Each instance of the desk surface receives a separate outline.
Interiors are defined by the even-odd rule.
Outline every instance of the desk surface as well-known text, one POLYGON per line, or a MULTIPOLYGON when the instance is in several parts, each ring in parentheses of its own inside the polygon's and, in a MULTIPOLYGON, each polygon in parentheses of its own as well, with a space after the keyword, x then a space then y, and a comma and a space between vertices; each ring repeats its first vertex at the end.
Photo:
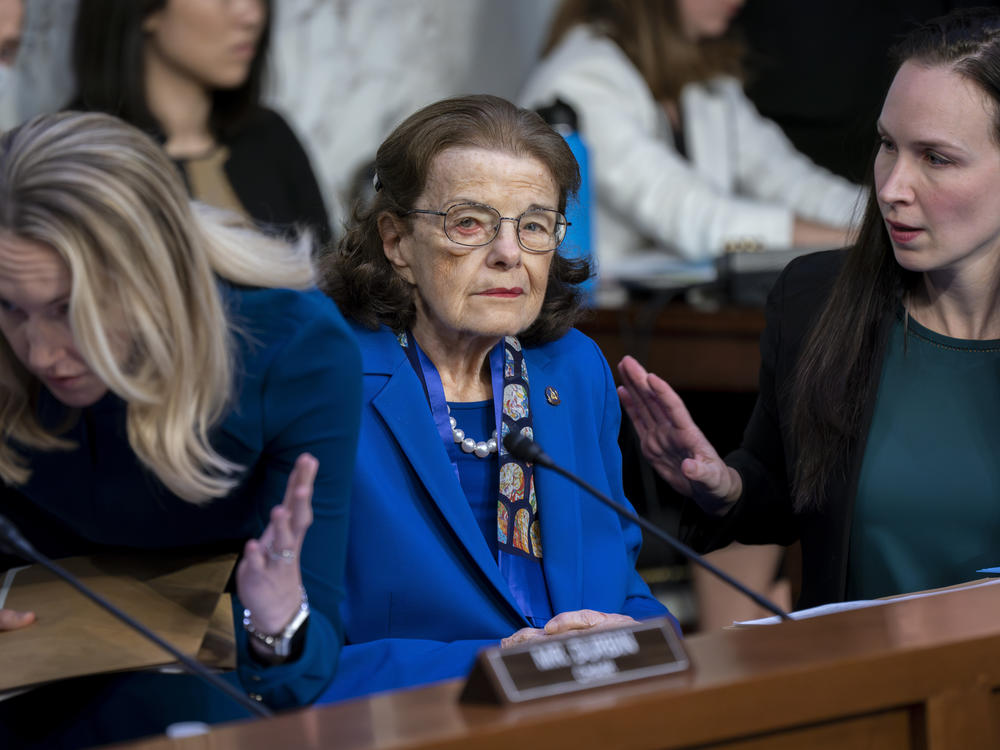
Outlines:
POLYGON ((677 390, 736 392, 756 392, 760 362, 759 338, 764 328, 764 313, 761 308, 725 306, 713 311, 701 311, 679 301, 663 305, 653 302, 630 303, 622 308, 595 309, 577 327, 598 343, 613 369, 625 354, 631 354, 650 370, 661 376, 677 390))
POLYGON ((183 740, 156 739, 131 746, 145 750, 210 748, 214 750, 299 747, 365 750, 392 748, 546 748, 580 748, 764 750, 871 748, 920 748, 924 750, 960 750, 1000 747, 1000 584, 948 590, 932 597, 909 600, 797 622, 722 631, 691 637, 686 642, 694 669, 682 674, 514 707, 468 707, 457 704, 460 680, 287 714, 268 721, 216 727, 209 735, 183 740))

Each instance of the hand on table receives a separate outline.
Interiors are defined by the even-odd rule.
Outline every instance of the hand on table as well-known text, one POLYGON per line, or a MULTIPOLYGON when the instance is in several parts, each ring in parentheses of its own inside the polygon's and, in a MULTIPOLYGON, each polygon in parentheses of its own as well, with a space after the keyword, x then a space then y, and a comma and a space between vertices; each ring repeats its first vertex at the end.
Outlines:
POLYGON ((27 611, 18 611, 10 609, 0 609, 0 632, 19 629, 31 624, 35 621, 35 613, 27 611))
POLYGON ((501 648, 507 648, 522 644, 535 639, 558 635, 578 631, 607 629, 622 626, 636 622, 631 616, 612 613, 605 613, 589 609, 563 612, 555 616, 547 622, 543 628, 523 628, 501 641, 501 648))
POLYGON ((519 630, 501 641, 501 648, 509 648, 514 646, 521 645, 531 640, 542 638, 546 635, 544 630, 540 628, 535 628, 527 627, 519 630))
POLYGON ((618 388, 619 397, 638 434, 643 455, 656 470, 676 491, 695 500, 705 511, 715 513, 724 511, 739 498, 742 492, 742 481, 739 474, 725 463, 691 418, 683 402, 668 384, 656 375, 649 373, 632 357, 627 356, 617 365, 623 385, 618 388))
MULTIPOLYGON (((258 540, 250 540, 246 543, 243 556, 236 573, 237 592, 244 606, 251 610, 254 627, 260 632, 272 634, 280 632, 294 616, 300 606, 302 585, 299 559, 305 534, 312 521, 311 500, 314 480, 318 469, 318 461, 310 454, 302 454, 298 458, 288 480, 283 502, 272 509, 269 524, 258 540)), ((256 649, 256 640, 250 639, 256 649)))
POLYGON ((602 630, 636 623, 635 619, 629 616, 615 613, 606 613, 588 609, 563 612, 557 615, 547 622, 544 628, 545 635, 558 635, 574 631, 591 630, 602 630))

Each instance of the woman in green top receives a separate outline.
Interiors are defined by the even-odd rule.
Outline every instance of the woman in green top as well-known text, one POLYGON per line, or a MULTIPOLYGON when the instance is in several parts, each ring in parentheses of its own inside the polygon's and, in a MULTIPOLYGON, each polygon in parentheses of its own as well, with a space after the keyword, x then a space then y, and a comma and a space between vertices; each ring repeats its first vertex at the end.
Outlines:
POLYGON ((1000 563, 1000 295, 1000 12, 992 8, 953 12, 916 29, 894 50, 898 67, 881 112, 869 201, 856 243, 847 250, 808 256, 788 266, 771 293, 763 339, 760 396, 741 448, 723 460, 708 443, 670 387, 627 357, 621 364, 623 402, 639 431, 646 457, 672 486, 694 499, 708 521, 693 530, 692 541, 708 548, 733 538, 750 543, 803 541, 803 590, 799 606, 941 586, 977 577, 977 568, 1000 563))

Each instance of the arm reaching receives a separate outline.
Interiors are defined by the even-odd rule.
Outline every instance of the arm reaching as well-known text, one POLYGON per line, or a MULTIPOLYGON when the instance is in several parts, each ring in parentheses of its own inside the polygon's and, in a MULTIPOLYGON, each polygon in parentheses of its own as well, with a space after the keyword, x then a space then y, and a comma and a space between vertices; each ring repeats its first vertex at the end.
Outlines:
POLYGON ((675 490, 697 502, 705 512, 723 514, 742 494, 742 480, 738 472, 726 465, 691 418, 680 397, 659 377, 646 371, 634 358, 626 356, 618 365, 623 384, 618 390, 622 404, 632 421, 638 434, 643 455, 657 471, 675 490))

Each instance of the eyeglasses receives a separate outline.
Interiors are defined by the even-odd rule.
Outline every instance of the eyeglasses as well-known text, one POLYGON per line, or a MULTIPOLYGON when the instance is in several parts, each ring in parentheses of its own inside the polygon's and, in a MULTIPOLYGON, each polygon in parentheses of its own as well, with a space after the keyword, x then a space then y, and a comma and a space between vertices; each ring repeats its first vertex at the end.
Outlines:
POLYGON ((503 217, 494 207, 477 203, 462 203, 451 206, 445 212, 421 209, 409 209, 401 215, 424 214, 444 217, 444 231, 449 240, 457 244, 468 247, 477 247, 487 245, 495 239, 503 221, 514 221, 519 244, 525 251, 533 253, 547 253, 556 250, 563 241, 569 223, 560 211, 542 208, 530 208, 515 218, 503 217))

